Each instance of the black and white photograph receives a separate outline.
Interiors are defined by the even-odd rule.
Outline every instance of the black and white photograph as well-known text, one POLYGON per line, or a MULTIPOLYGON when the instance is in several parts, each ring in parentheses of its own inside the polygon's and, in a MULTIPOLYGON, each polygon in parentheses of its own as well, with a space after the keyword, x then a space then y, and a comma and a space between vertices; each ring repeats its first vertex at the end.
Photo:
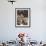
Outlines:
POLYGON ((17 27, 30 27, 30 8, 17 8, 15 9, 16 13, 15 18, 16 16, 16 21, 15 22, 17 27))

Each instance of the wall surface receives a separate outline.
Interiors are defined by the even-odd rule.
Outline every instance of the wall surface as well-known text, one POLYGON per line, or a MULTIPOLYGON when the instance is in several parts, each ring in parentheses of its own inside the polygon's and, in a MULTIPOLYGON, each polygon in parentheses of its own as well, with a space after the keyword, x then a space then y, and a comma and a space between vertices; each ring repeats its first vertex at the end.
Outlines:
POLYGON ((16 3, 13 4, 13 5, 9 2, 7 1, 9 0, 0 0, 0 41, 5 40, 5 41, 8 40, 15 40, 16 39, 19 32, 24 32, 29 34, 31 38, 31 39, 39 41, 44 40, 42 41, 46 40, 46 8, 45 10, 46 6, 45 7, 46 3, 45 5, 46 1, 44 0, 17 0, 16 3), (31 8, 31 27, 29 28, 16 28, 15 25, 15 8, 31 8))

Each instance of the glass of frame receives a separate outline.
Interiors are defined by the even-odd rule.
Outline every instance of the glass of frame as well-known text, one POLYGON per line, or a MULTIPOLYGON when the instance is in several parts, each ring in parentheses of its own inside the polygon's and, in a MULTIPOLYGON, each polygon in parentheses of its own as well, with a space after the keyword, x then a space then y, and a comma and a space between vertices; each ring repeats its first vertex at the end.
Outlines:
POLYGON ((31 14, 30 16, 31 11, 30 13, 30 8, 15 8, 15 26, 18 27, 30 27, 31 25, 31 14))

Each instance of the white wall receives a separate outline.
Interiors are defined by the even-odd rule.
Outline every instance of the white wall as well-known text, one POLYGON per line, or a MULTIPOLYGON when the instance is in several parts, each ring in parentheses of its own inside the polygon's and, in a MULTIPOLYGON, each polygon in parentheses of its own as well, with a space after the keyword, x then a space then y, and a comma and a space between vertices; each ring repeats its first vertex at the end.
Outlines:
POLYGON ((46 35, 45 37, 46 33, 46 12, 45 7, 42 6, 45 6, 45 2, 44 4, 45 0, 44 1, 42 0, 17 0, 13 5, 9 2, 6 0, 0 0, 0 40, 15 40, 17 36, 18 33, 21 32, 29 33, 31 36, 30 35, 31 39, 39 41, 42 40, 46 40, 46 35), (31 27, 29 28, 16 28, 15 25, 15 8, 31 8, 31 27))

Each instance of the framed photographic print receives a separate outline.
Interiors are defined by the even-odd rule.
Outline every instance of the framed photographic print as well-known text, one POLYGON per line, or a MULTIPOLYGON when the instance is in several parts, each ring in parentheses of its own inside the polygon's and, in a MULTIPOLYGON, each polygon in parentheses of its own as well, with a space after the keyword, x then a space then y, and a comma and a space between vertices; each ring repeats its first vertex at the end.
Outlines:
POLYGON ((31 18, 30 12, 30 8, 15 8, 15 26, 18 27, 30 27, 30 20, 31 22, 30 18, 31 18))

